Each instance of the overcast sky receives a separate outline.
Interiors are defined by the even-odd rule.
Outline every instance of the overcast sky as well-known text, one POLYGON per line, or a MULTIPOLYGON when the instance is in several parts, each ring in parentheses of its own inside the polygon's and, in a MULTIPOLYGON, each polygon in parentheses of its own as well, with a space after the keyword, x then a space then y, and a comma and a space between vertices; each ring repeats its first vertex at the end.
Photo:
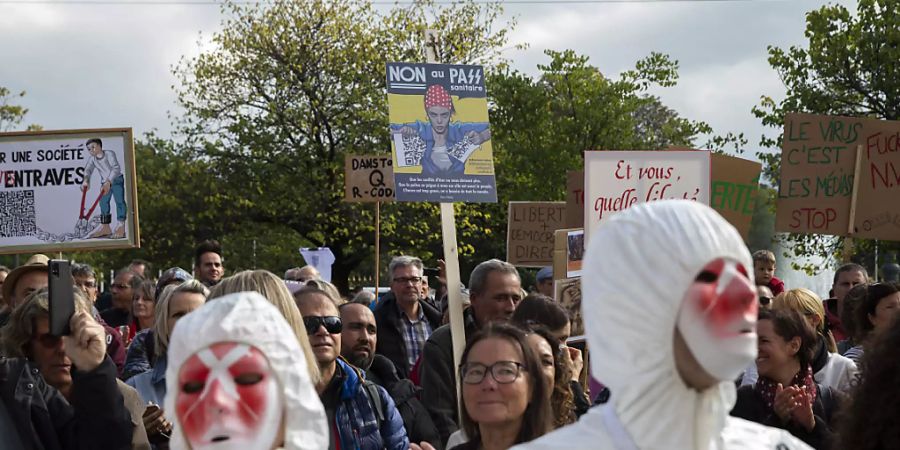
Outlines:
MULTIPOLYGON (((622 2, 617 3, 506 5, 506 14, 518 16, 519 25, 512 35, 512 43, 529 42, 527 51, 509 50, 504 54, 520 69, 534 73, 536 64, 547 61, 542 51, 570 49, 590 57, 590 61, 609 76, 616 76, 652 51, 664 52, 680 62, 681 79, 678 86, 657 91, 665 103, 687 118, 709 122, 718 133, 744 132, 751 141, 747 152, 754 155, 763 128, 749 111, 762 94, 782 98, 785 88, 767 62, 766 45, 804 45, 805 13, 824 4, 821 0, 772 1, 622 2)), ((137 136, 156 128, 163 137, 171 132, 170 113, 178 113, 172 86, 176 81, 169 70, 182 57, 199 53, 198 38, 216 33, 221 19, 216 5, 173 5, 169 4, 111 5, 10 3, 0 0, 0 86, 27 91, 23 104, 31 110, 26 122, 41 124, 47 129, 134 127, 137 136)), ((855 10, 855 2, 843 0, 843 4, 855 10)))

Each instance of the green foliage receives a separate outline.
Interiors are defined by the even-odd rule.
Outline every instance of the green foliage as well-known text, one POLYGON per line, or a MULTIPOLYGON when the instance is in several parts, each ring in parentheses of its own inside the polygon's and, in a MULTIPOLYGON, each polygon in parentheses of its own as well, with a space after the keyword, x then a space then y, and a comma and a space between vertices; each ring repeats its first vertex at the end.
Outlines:
MULTIPOLYGON (((785 113, 802 112, 819 114, 864 117, 892 120, 900 120, 900 0, 860 0, 855 14, 840 5, 828 5, 808 13, 805 35, 809 41, 807 48, 792 46, 787 50, 769 46, 769 62, 778 73, 787 90, 787 97, 778 103, 766 95, 752 111, 765 125, 782 130, 785 113)), ((786 238, 794 256, 818 255, 826 258, 839 253, 843 247, 842 240, 818 235, 792 235, 786 238)), ((780 169, 780 151, 758 153, 764 164, 765 178, 777 188, 780 169)), ((781 132, 775 137, 762 136, 760 145, 778 150, 781 144, 781 132)), ((807 265, 800 267, 812 274, 826 268, 807 265)), ((857 242, 857 249, 873 248, 873 243, 857 242)))
MULTIPOLYGON (((17 93, 10 91, 7 87, 0 86, 0 132, 12 131, 22 122, 29 111, 28 109, 12 103, 24 97, 27 92, 23 91, 17 93)), ((31 124, 26 127, 26 131, 36 131, 41 129, 40 125, 31 124)))

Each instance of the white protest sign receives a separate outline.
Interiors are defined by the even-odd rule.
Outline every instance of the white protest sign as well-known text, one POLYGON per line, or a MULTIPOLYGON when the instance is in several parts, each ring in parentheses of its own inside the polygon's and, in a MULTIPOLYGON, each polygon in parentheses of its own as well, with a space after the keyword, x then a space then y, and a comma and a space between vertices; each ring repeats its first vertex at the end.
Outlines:
POLYGON ((589 240, 591 232, 612 215, 640 203, 668 199, 687 199, 709 204, 711 170, 710 151, 586 151, 585 156, 585 201, 584 218, 585 238, 589 240))
POLYGON ((327 247, 321 247, 317 248, 300 248, 299 250, 306 263, 314 267, 319 271, 321 279, 325 281, 331 282, 332 266, 335 260, 335 257, 332 251, 327 247))
POLYGON ((23 253, 74 250, 127 248, 139 246, 136 183, 132 129, 92 129, 85 130, 0 133, 0 253, 23 253))

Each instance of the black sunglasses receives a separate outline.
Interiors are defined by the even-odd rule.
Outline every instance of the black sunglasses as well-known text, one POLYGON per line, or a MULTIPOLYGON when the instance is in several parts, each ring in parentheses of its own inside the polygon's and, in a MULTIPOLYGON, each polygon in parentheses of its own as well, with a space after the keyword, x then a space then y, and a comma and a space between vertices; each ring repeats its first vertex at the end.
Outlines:
POLYGON ((303 319, 307 334, 312 335, 317 332, 320 326, 324 326, 327 332, 331 334, 336 334, 342 332, 342 322, 340 318, 336 316, 326 316, 322 317, 318 316, 312 316, 308 317, 304 317, 303 319))
POLYGON ((759 299, 760 304, 764 306, 768 305, 771 301, 772 299, 773 298, 769 297, 760 296, 759 299))

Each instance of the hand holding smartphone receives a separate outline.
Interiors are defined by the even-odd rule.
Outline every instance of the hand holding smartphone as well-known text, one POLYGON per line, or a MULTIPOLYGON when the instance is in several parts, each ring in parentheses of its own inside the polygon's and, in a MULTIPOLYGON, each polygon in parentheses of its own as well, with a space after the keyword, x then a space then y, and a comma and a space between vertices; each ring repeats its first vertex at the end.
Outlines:
POLYGON ((74 305, 74 286, 71 271, 70 262, 65 260, 50 260, 49 265, 49 334, 53 336, 68 336, 70 333, 70 322, 75 310, 74 305))

